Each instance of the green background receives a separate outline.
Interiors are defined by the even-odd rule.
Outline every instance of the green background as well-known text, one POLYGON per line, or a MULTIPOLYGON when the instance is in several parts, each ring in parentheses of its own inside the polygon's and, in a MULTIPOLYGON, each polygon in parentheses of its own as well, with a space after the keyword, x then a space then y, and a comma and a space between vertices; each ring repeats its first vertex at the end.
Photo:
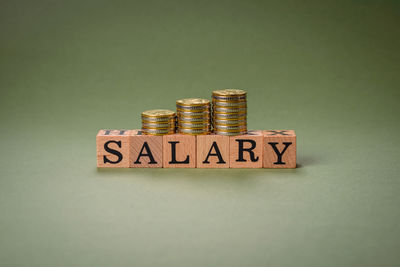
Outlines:
POLYGON ((397 1, 242 1, 0 1, 0 123, 0 266, 399 266, 400 262, 399 100, 400 68, 400 5, 397 1), (133 169, 113 169, 101 170, 96 168, 95 135, 100 128, 140 128, 140 112, 147 109, 162 108, 174 109, 175 99, 191 97, 210 98, 212 89, 240 88, 248 90, 248 123, 250 129, 295 129, 298 137, 298 168, 293 170, 133 169))

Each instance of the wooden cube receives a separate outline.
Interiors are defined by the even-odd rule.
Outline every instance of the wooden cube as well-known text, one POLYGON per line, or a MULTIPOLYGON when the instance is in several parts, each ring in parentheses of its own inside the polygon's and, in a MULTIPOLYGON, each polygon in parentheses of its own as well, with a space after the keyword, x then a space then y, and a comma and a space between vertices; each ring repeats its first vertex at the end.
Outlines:
POLYGON ((162 136, 143 135, 141 130, 132 130, 129 137, 130 141, 129 143, 130 151, 130 160, 129 167, 134 168, 161 168, 163 159, 162 158, 163 151, 162 150, 162 136))
POLYGON ((129 167, 129 138, 130 130, 100 130, 96 136, 97 150, 97 167, 124 168, 129 167))
POLYGON ((229 168, 229 161, 230 163, 229 154, 229 136, 218 135, 214 134, 208 135, 200 135, 196 136, 197 142, 196 151, 197 149, 197 168, 229 168))
POLYGON ((271 130, 269 131, 263 131, 264 139, 264 153, 263 168, 296 168, 296 135, 294 130, 271 130))
POLYGON ((244 135, 230 136, 230 168, 262 168, 263 164, 263 135, 262 131, 259 130, 255 131, 248 131, 248 133, 244 135))
POLYGON ((166 135, 162 136, 163 138, 163 168, 196 168, 196 136, 180 134, 173 134, 171 135, 166 135))

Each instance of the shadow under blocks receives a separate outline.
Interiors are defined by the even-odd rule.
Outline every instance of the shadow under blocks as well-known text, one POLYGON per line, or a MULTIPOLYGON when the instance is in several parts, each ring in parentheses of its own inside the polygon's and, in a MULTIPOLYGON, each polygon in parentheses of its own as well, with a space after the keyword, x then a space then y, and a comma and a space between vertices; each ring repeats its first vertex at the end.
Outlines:
POLYGON ((143 135, 141 130, 100 130, 96 136, 97 150, 97 167, 104 168, 296 168, 296 135, 294 130, 253 130, 244 135, 226 136, 213 134, 203 135, 194 135, 174 134, 159 136, 143 135))

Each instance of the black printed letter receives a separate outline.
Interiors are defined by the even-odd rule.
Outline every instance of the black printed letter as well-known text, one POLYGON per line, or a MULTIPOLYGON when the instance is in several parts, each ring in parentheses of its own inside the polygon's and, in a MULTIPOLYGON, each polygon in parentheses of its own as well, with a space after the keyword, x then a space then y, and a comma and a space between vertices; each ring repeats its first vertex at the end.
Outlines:
POLYGON ((147 142, 144 142, 144 143, 139 154, 137 160, 133 163, 136 164, 141 164, 141 162, 139 161, 142 156, 146 156, 149 157, 150 160, 148 164, 157 164, 157 162, 155 161, 151 151, 149 147, 147 142), (144 148, 146 151, 146 153, 143 153, 144 148))
POLYGON ((169 164, 189 164, 189 155, 187 155, 186 159, 183 161, 177 161, 176 158, 176 144, 180 142, 178 141, 169 141, 168 143, 172 144, 171 145, 171 161, 169 161, 169 164))
POLYGON ((223 159, 218 146, 216 142, 214 141, 205 160, 202 162, 205 164, 209 164, 210 162, 208 160, 209 156, 218 156, 219 162, 218 160, 217 164, 224 164, 226 163, 223 159), (215 153, 212 153, 212 149, 214 148, 215 149, 215 153))
POLYGON ((114 143, 118 145, 119 148, 121 148, 121 141, 116 141, 110 140, 112 141, 109 141, 104 144, 104 148, 106 152, 110 153, 117 156, 119 158, 115 161, 113 161, 109 160, 104 154, 103 159, 104 163, 108 163, 115 164, 120 163, 123 157, 121 153, 119 151, 112 149, 108 146, 110 143, 114 143))
POLYGON ((237 139, 239 140, 235 140, 239 143, 238 154, 238 159, 235 161, 240 162, 244 162, 248 161, 244 159, 243 154, 244 156, 244 151, 249 152, 251 162, 256 162, 259 160, 259 156, 255 157, 254 153, 252 150, 256 147, 256 143, 254 140, 246 139, 237 139), (251 146, 250 148, 244 148, 243 144, 245 143, 243 142, 248 142, 252 145, 251 146))
POLYGON ((290 145, 293 143, 291 142, 283 142, 284 146, 285 145, 284 149, 280 153, 276 146, 279 143, 275 142, 269 142, 269 143, 275 152, 277 156, 277 162, 273 163, 277 165, 283 165, 287 163, 283 162, 282 161, 282 156, 290 145))

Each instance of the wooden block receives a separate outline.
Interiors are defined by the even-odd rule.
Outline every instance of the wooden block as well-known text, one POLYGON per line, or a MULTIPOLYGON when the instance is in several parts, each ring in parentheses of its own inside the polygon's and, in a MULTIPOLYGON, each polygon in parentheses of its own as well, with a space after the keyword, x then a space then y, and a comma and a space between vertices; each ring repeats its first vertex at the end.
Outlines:
POLYGON ((246 135, 230 136, 230 168, 262 168, 263 162, 263 136, 262 131, 256 130, 258 131, 249 131, 246 135))
POLYGON ((196 168, 196 136, 179 134, 173 134, 171 135, 166 135, 162 136, 163 138, 163 168, 196 168))
POLYGON ((143 135, 141 130, 132 130, 129 137, 130 141, 129 143, 130 151, 130 160, 129 167, 134 168, 161 168, 163 159, 162 158, 163 151, 162 150, 162 136, 143 135))
POLYGON ((270 131, 263 131, 264 139, 264 153, 263 168, 296 168, 296 135, 294 130, 272 130, 270 131))
POLYGON ((208 135, 200 135, 196 136, 197 142, 196 151, 197 149, 197 168, 229 168, 229 136, 218 135, 214 134, 208 135))
POLYGON ((129 167, 129 138, 130 130, 100 130, 96 136, 97 150, 97 167, 124 168, 129 167))

